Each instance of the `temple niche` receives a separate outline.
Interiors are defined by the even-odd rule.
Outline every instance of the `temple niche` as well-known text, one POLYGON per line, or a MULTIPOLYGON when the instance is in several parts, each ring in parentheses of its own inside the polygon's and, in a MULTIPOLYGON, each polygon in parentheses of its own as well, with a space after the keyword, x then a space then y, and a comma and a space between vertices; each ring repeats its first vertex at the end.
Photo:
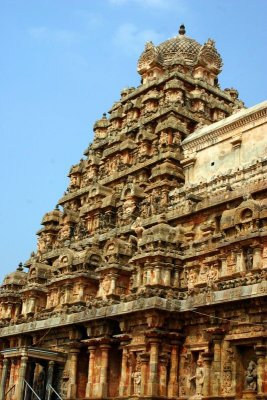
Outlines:
POLYGON ((265 400, 267 396, 266 284, 267 272, 267 168, 266 147, 267 101, 246 109, 235 88, 221 89, 218 81, 223 63, 212 38, 201 44, 186 35, 185 27, 181 25, 177 36, 158 45, 148 42, 138 61, 137 69, 141 79, 141 86, 122 89, 119 100, 93 125, 94 139, 88 146, 79 162, 70 168, 68 187, 53 211, 47 212, 41 221, 36 248, 27 260, 6 276, 0 288, 0 400, 57 400, 135 399, 222 400, 265 400))

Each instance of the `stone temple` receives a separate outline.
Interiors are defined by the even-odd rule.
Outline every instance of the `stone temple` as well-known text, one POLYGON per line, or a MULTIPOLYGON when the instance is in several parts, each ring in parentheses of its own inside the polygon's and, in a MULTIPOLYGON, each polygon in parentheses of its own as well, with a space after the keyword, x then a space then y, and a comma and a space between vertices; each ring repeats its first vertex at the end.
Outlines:
POLYGON ((221 89, 217 79, 223 64, 213 40, 209 39, 203 45, 188 37, 182 24, 177 36, 158 45, 148 42, 138 61, 138 72, 141 76, 141 86, 123 89, 120 100, 94 126, 94 139, 84 153, 85 157, 69 171, 70 184, 55 209, 44 215, 38 235, 38 245, 28 261, 6 276, 0 289, 0 335, 1 341, 0 400, 115 399, 215 399, 267 399, 267 281, 267 101, 246 109, 235 88, 221 89))

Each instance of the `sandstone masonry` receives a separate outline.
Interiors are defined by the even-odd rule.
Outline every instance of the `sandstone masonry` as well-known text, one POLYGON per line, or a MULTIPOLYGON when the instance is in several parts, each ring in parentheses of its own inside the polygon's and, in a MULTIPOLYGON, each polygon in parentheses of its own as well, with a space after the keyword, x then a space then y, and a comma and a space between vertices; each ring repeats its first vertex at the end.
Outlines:
POLYGON ((156 46, 150 41, 137 62, 142 81, 140 87, 124 89, 118 102, 94 126, 94 140, 79 163, 71 167, 69 187, 55 209, 44 215, 38 237, 37 251, 14 272, 7 275, 0 289, 0 383, 0 400, 111 399, 197 399, 208 400, 267 399, 267 281, 267 101, 246 110, 235 89, 221 89, 218 82, 222 61, 211 38, 202 45, 187 36, 183 24, 177 36, 156 46))

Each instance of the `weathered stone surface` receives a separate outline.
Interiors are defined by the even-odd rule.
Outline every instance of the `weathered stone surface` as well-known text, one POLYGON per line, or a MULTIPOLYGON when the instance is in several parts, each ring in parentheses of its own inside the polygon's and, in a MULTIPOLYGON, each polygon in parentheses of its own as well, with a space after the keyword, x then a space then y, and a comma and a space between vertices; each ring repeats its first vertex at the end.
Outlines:
POLYGON ((246 110, 235 89, 220 90, 217 77, 222 67, 222 61, 211 38, 203 46, 185 35, 185 28, 181 25, 178 36, 157 46, 149 41, 138 62, 138 70, 143 82, 138 88, 126 88, 121 93, 121 99, 112 106, 109 117, 105 115, 94 124, 95 139, 84 152, 85 158, 70 168, 69 186, 55 209, 43 217, 38 235, 37 249, 25 263, 5 278, 0 290, 0 399, 19 400, 24 399, 24 378, 42 399, 48 399, 50 385, 65 399, 149 398, 208 399, 267 399, 266 295, 267 291, 267 157, 267 101, 246 110))

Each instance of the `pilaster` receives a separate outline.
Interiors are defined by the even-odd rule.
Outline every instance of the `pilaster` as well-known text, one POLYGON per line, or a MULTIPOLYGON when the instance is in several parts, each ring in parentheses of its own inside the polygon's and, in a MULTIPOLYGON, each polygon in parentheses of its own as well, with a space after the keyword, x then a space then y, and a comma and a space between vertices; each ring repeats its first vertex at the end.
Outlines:
POLYGON ((10 364, 10 360, 6 358, 4 358, 3 362, 2 375, 1 379, 0 394, 0 400, 4 400, 5 398, 5 393, 7 381, 8 372, 10 364))
POLYGON ((106 343, 102 343, 100 346, 101 354, 101 362, 100 379, 98 395, 97 397, 107 397, 108 391, 108 368, 109 350, 111 347, 110 345, 107 341, 106 343))
POLYGON ((263 345, 257 345, 256 347, 255 345, 255 349, 257 360, 257 383, 258 395, 260 395, 260 398, 267 398, 267 347, 263 345))
POLYGON ((168 387, 168 397, 177 397, 179 393, 178 373, 179 369, 179 354, 180 342, 176 341, 175 341, 171 343, 172 348, 171 346, 170 367, 170 375, 168 387))
POLYGON ((23 398, 24 388, 25 384, 24 380, 25 380, 26 373, 28 361, 28 357, 26 356, 22 356, 20 362, 20 364, 18 376, 18 380, 15 391, 15 399, 18 400, 22 400, 23 398))
POLYGON ((79 346, 80 348, 80 343, 76 343, 74 344, 73 344, 69 351, 69 380, 67 392, 67 397, 70 398, 76 398, 77 390, 77 371, 78 355, 80 351, 79 346))
POLYGON ((159 364, 159 347, 160 339, 157 337, 152 337, 149 339, 150 347, 150 351, 149 370, 148 391, 148 396, 158 396, 159 388, 159 378, 158 374, 159 364))
POLYGON ((93 379, 95 363, 95 357, 96 345, 95 341, 89 341, 88 344, 89 361, 88 370, 88 376, 86 388, 86 398, 89 398, 93 396, 93 379))

